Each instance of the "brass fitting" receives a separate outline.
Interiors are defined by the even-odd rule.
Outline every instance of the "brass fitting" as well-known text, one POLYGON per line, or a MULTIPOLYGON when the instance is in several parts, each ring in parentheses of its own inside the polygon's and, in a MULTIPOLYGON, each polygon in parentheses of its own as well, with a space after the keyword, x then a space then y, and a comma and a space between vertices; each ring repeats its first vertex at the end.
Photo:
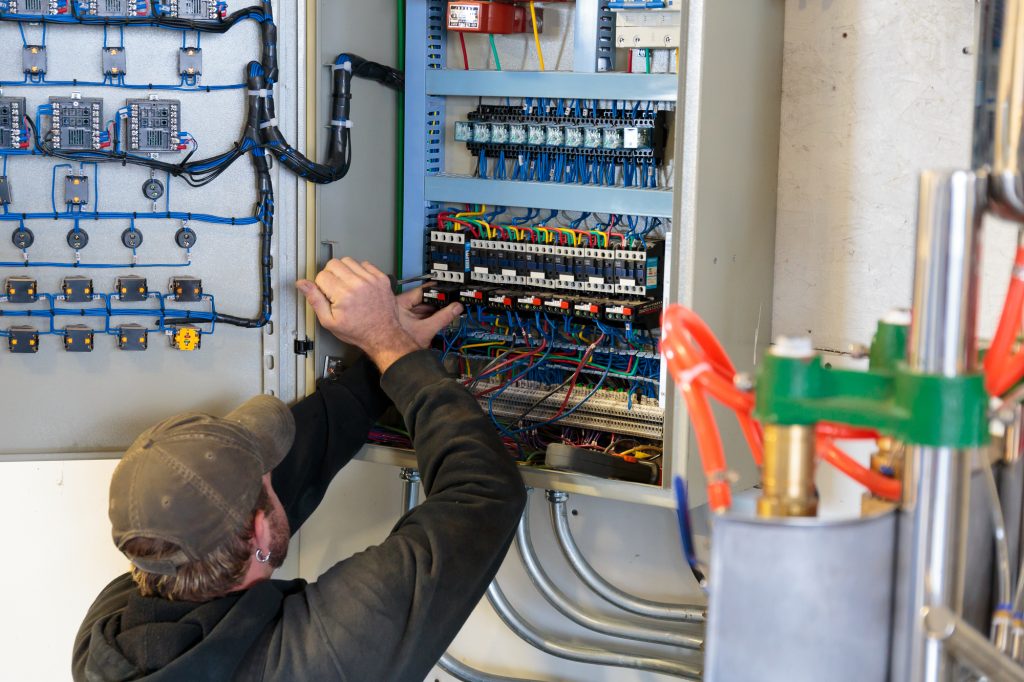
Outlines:
POLYGON ((816 516, 818 501, 814 480, 816 456, 815 447, 815 430, 813 425, 792 425, 764 424, 764 451, 762 471, 762 494, 757 503, 757 516, 767 518, 816 516))

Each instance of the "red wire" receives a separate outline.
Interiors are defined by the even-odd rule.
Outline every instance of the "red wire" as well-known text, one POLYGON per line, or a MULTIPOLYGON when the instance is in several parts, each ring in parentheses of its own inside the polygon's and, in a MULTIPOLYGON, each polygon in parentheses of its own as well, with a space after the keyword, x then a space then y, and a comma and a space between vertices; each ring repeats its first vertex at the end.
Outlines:
POLYGON ((468 56, 464 34, 460 30, 459 35, 460 43, 464 62, 464 66, 465 70, 469 70, 469 63, 468 56))
POLYGON ((555 416, 560 416, 565 410, 568 404, 570 398, 576 386, 579 377, 584 366, 592 355, 594 350, 604 338, 604 334, 601 334, 588 348, 579 362, 571 379, 568 390, 558 411, 555 416))
MULTIPOLYGON (((1024 376, 1024 349, 1012 353, 1012 347, 1022 320, 1022 307, 1024 307, 1024 281, 1015 275, 1011 275, 1004 306, 996 332, 984 361, 986 388, 990 394, 995 396, 1002 395, 1024 376)), ((1024 267, 1024 247, 1017 247, 1014 263, 1014 271, 1024 267)))
POLYGON ((892 501, 899 501, 901 497, 901 482, 870 469, 864 467, 835 445, 831 438, 819 436, 817 440, 818 457, 859 483, 879 497, 892 501))

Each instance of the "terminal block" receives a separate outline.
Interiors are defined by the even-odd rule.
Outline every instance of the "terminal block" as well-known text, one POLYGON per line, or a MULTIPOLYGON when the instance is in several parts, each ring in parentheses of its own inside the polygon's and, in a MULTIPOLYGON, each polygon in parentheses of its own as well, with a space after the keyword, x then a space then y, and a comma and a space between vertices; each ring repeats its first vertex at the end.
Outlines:
POLYGON ((189 352, 198 350, 201 346, 201 329, 190 325, 185 326, 175 327, 170 330, 171 346, 177 350, 189 352))
POLYGON ((49 144, 55 149, 67 151, 84 150, 101 150, 100 134, 103 128, 103 100, 96 98, 82 98, 78 96, 67 98, 52 97, 48 100, 53 110, 49 144))
POLYGON ((76 352, 80 353, 93 351, 94 345, 94 332, 90 327, 83 325, 70 325, 64 329, 63 336, 64 349, 68 352, 76 352))
POLYGON ((33 354, 38 352, 39 344, 39 333, 34 327, 26 326, 15 326, 8 329, 8 347, 11 353, 22 354, 33 354))
POLYGON ((194 78, 202 75, 203 64, 202 53, 202 49, 197 47, 187 47, 185 48, 180 48, 178 62, 180 75, 187 78, 194 78))
MULTIPOLYGON (((447 28, 451 31, 490 34, 506 34, 527 33, 532 31, 532 24, 529 10, 522 5, 476 0, 461 0, 457 2, 449 2, 447 8, 447 28)), ((543 31, 543 10, 536 9, 538 33, 543 31)))
POLYGON ((129 110, 128 125, 128 148, 133 151, 151 152, 172 151, 179 151, 180 117, 180 100, 132 99, 126 102, 129 110))
POLYGON ((4 290, 6 302, 23 304, 28 303, 35 303, 38 299, 38 288, 36 279, 20 276, 6 278, 4 290))
POLYGON ((146 278, 132 275, 119 277, 116 281, 116 288, 118 299, 122 301, 131 302, 139 302, 148 299, 148 286, 146 278))
POLYGON ((474 156, 484 152, 492 159, 501 151, 510 159, 521 153, 542 151, 566 153, 574 158, 613 161, 617 163, 647 161, 660 165, 664 159, 667 139, 669 111, 636 108, 628 103, 619 108, 586 110, 564 107, 560 110, 554 105, 529 107, 497 105, 481 105, 469 113, 468 120, 454 122, 454 141, 465 143, 474 156))
POLYGON ((58 14, 58 8, 55 0, 8 0, 7 5, 7 11, 12 14, 16 14, 42 16, 50 16, 58 14))
POLYGON ((176 277, 171 280, 170 289, 175 301, 180 302, 198 302, 202 300, 203 290, 201 279, 193 277, 176 277))
POLYGON ((219 17, 216 0, 168 0, 163 4, 167 9, 168 15, 175 18, 199 20, 213 20, 219 17))
POLYGON ((601 295, 608 298, 660 298, 663 286, 664 241, 650 241, 644 249, 622 248, 597 248, 496 240, 470 239, 468 252, 469 264, 468 280, 504 287, 527 288, 533 290, 551 289, 601 295))
POLYGON ((465 233, 434 230, 429 233, 429 239, 427 257, 428 265, 432 278, 438 281, 459 282, 465 282, 465 274, 468 269, 468 251, 465 233))
POLYGON ((0 97, 0 150, 13 149, 26 149, 29 145, 24 120, 27 113, 25 98, 15 97, 0 97))
POLYGON ((62 296, 66 302, 75 303, 86 303, 92 301, 94 291, 93 280, 87 277, 79 276, 65 277, 61 285, 62 296))
POLYGON ((145 327, 135 324, 127 324, 119 328, 117 332, 118 344, 119 349, 125 351, 145 351, 148 347, 148 331, 145 327))
POLYGON ((117 78, 126 75, 127 71, 126 54, 124 47, 104 47, 102 54, 102 67, 104 75, 117 78))
POLYGON ((70 206, 84 206, 90 204, 90 190, 89 177, 82 175, 69 175, 65 177, 64 187, 65 203, 70 206))
POLYGON ((454 283, 440 283, 437 285, 428 287, 423 290, 422 299, 422 303, 438 309, 444 308, 451 303, 459 301, 460 289, 459 285, 454 283))
POLYGON ((149 16, 150 11, 149 0, 84 0, 78 0, 80 6, 85 8, 85 13, 92 16, 109 17, 120 17, 124 18, 149 16))
POLYGON ((22 51, 22 69, 24 74, 32 77, 45 75, 47 72, 47 51, 45 46, 37 45, 24 45, 22 51))

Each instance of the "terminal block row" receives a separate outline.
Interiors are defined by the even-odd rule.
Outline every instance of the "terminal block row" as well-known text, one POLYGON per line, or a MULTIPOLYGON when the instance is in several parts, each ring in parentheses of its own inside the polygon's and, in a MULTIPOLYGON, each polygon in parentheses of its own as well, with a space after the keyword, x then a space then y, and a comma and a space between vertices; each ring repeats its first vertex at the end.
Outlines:
MULTIPOLYGON (((29 304, 37 302, 41 298, 35 278, 20 276, 15 276, 5 279, 4 289, 0 298, 0 303, 29 304)), ((60 293, 55 296, 56 300, 72 303, 86 303, 103 297, 96 293, 92 279, 84 276, 68 276, 62 281, 60 293)), ((127 275, 116 278, 114 298, 123 302, 140 302, 146 300, 151 296, 147 278, 139 276, 127 275)), ((203 287, 201 278, 186 276, 177 276, 170 279, 168 290, 174 301, 184 303, 197 303, 203 300, 203 287)))
POLYGON ((585 296, 569 296, 559 293, 527 292, 495 287, 441 283, 424 289, 423 302, 437 308, 442 308, 454 302, 459 302, 468 307, 476 306, 493 313, 513 312, 532 313, 542 313, 549 316, 570 317, 585 320, 606 322, 615 326, 628 325, 639 328, 654 328, 658 326, 662 303, 660 299, 652 299, 627 301, 585 296))
POLYGON ((599 294, 609 297, 660 298, 663 285, 664 240, 652 241, 643 249, 621 248, 597 248, 499 240, 467 239, 463 233, 431 231, 428 244, 428 267, 434 280, 451 282, 477 282, 517 288, 548 289, 599 294))
MULTIPOLYGON (((65 351, 75 353, 91 353, 96 344, 96 334, 105 334, 83 324, 74 324, 65 327, 59 331, 65 351)), ((36 327, 21 325, 9 328, 6 333, 9 351, 14 354, 36 354, 39 350, 41 333, 36 327)), ((128 351, 144 351, 148 349, 150 329, 138 324, 124 324, 111 332, 116 336, 116 345, 119 350, 128 351)), ((192 325, 182 325, 169 328, 163 332, 168 337, 171 348, 187 352, 198 350, 201 346, 202 330, 192 325)))

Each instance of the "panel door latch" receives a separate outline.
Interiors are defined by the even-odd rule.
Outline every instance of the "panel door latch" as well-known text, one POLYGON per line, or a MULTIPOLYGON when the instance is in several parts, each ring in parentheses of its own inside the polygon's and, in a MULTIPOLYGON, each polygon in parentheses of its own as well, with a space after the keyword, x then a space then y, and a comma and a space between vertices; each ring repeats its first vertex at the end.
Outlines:
POLYGON ((314 350, 314 341, 308 338, 300 339, 296 338, 294 342, 294 353, 297 355, 306 356, 314 350))

